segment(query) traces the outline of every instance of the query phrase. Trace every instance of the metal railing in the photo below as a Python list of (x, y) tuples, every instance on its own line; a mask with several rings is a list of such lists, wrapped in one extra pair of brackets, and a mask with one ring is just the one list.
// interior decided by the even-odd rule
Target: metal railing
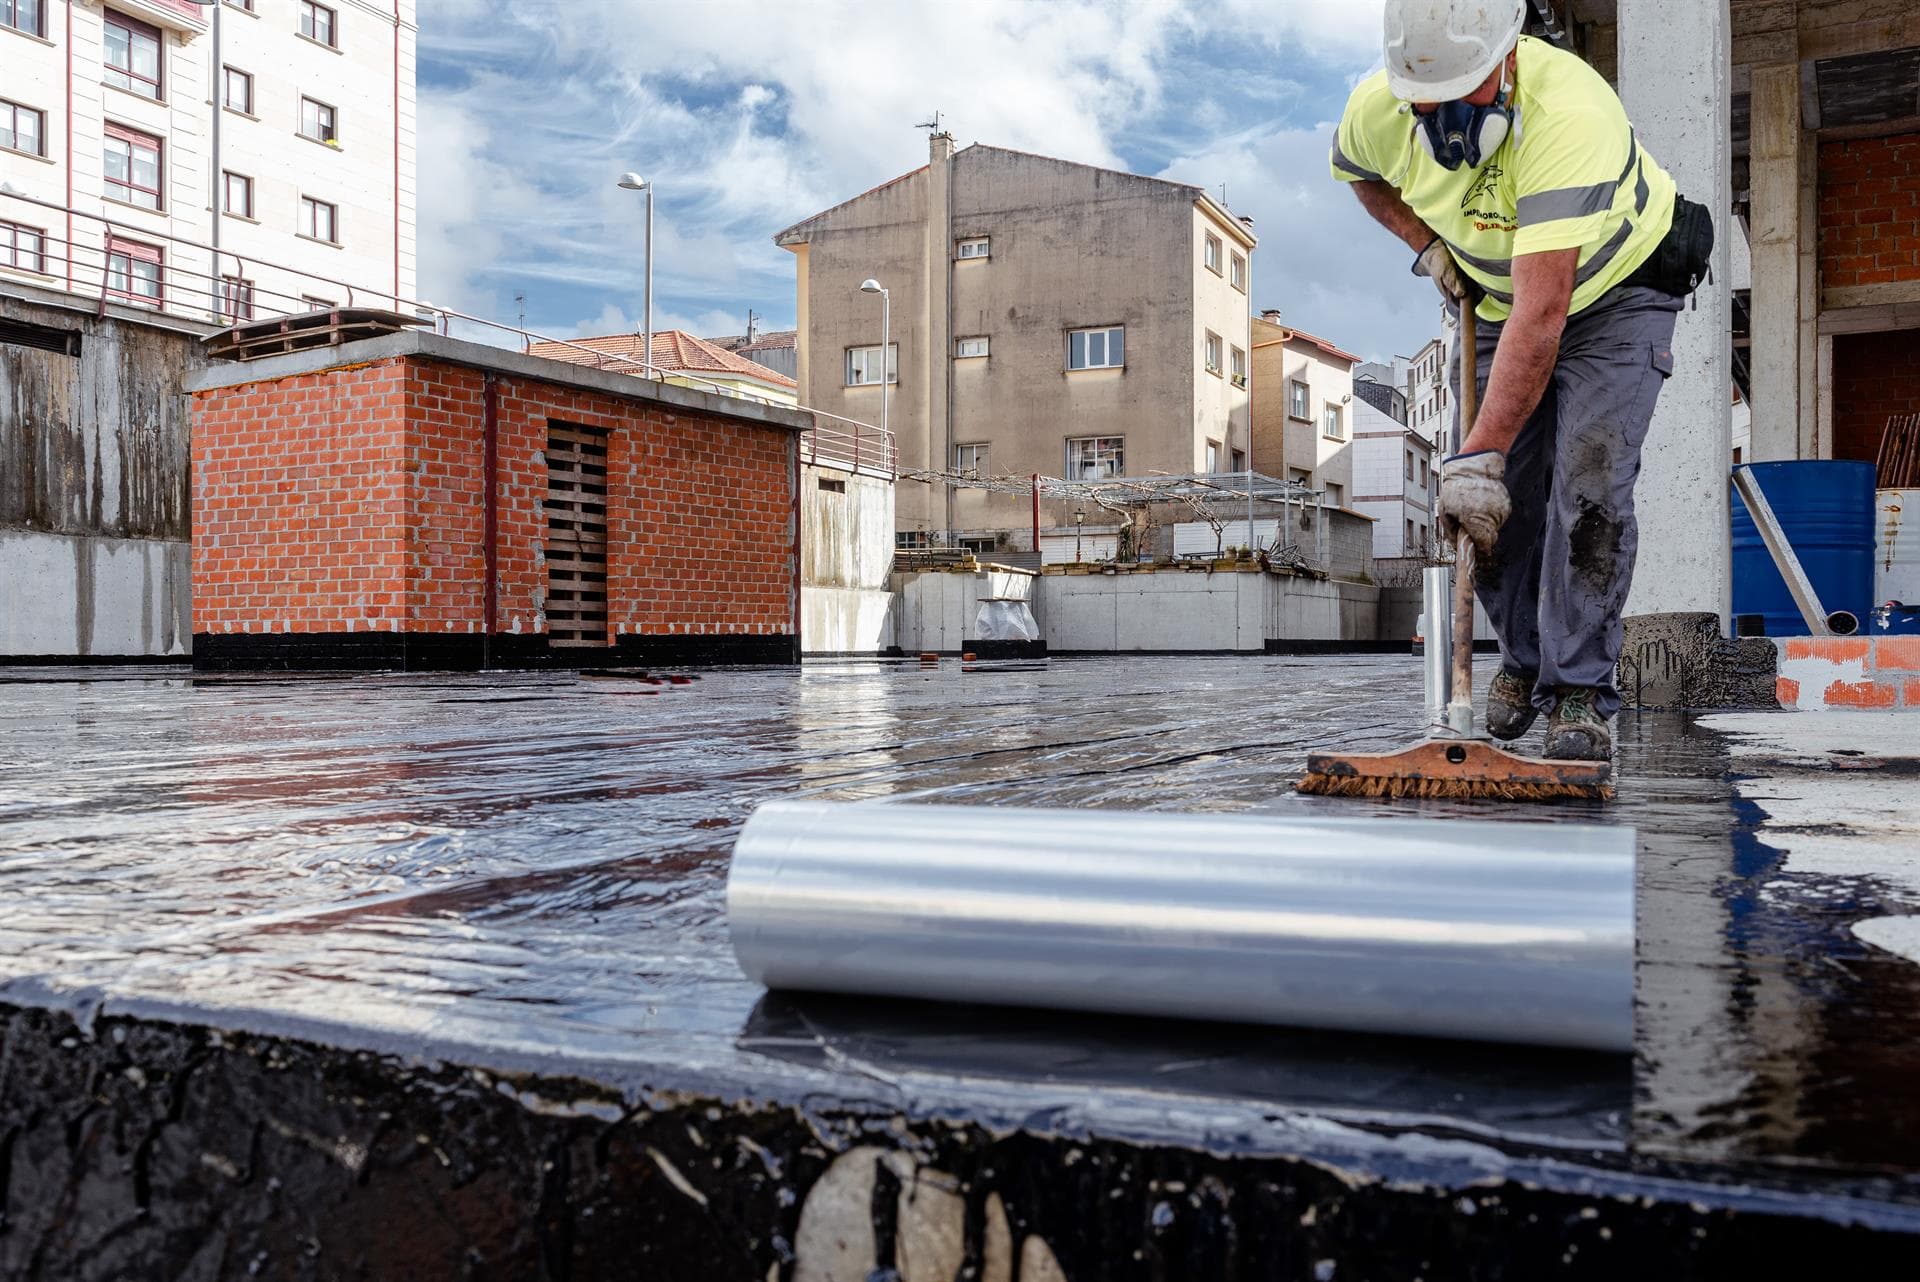
[[(895, 434), (877, 426), (759, 394), (684, 370), (662, 368), (633, 355), (612, 352), (435, 304), (361, 286), (184, 237), (128, 227), (107, 216), (46, 201), (11, 190), (0, 190), (0, 222), (18, 222), (7, 201), (95, 223), (100, 243), (71, 240), (27, 223), (41, 240), (35, 270), (0, 260), (0, 280), (18, 277), (35, 284), (94, 300), (97, 315), (113, 303), (220, 327), (313, 311), (322, 289), (333, 306), (385, 308), (417, 319), (442, 335), (464, 337), (495, 347), (517, 346), (524, 354), (536, 343), (562, 347), (582, 358), (568, 362), (621, 372), (807, 414), (813, 425), (803, 430), (800, 448), (805, 463), (894, 480), (899, 459)], [(164, 251), (155, 278), (157, 293), (148, 296), (135, 288), (132, 249), (158, 247)], [(191, 265), (195, 254), (205, 256), (212, 272)], [(116, 284), (116, 254), (126, 259)]]

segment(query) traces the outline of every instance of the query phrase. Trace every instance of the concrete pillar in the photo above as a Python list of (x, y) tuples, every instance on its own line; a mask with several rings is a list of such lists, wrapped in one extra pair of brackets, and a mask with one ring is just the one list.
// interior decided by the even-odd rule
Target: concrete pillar
[(1711, 280), (1702, 284), (1678, 322), (1673, 348), (1674, 372), (1660, 399), (1645, 451), (1636, 497), (1640, 531), (1639, 561), (1626, 610), (1631, 648), (1636, 616), (1710, 615), (1727, 635), (1730, 591), (1729, 482), (1731, 419), (1731, 277), (1727, 244), (1731, 232), (1730, 27), (1726, 0), (1676, 5), (1669, 0), (1620, 0), (1618, 11), (1619, 91), (1641, 141), (1674, 178), (1681, 192), (1712, 209), (1718, 230)]
[(1816, 407), (1803, 393), (1804, 358), (1800, 327), (1802, 304), (1801, 152), (1810, 145), (1801, 128), (1801, 66), (1793, 62), (1752, 69), (1751, 213), (1752, 287), (1751, 361), (1753, 398), (1750, 456), (1753, 461), (1787, 460), (1803, 456), (1801, 424)]
[[(930, 137), (924, 274), (927, 285), (927, 358), (925, 362), (927, 421), (927, 468), (934, 472), (946, 472), (954, 466), (950, 405), (953, 348), (951, 294), (953, 263), (953, 240), (951, 178), (954, 146), (952, 135), (935, 130)], [(928, 512), (930, 528), (937, 528), (951, 537), (953, 525), (953, 487), (938, 485), (930, 487)]]

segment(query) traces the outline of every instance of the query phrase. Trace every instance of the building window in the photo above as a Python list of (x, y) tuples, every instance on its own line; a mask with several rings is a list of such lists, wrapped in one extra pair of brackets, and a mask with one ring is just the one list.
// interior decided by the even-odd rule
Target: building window
[(330, 47), (337, 47), (336, 15), (334, 10), (309, 0), (302, 0), (300, 7), (300, 34)]
[[(846, 359), (846, 386), (880, 385), (881, 381), (880, 358), (881, 348), (877, 346), (848, 348)], [(885, 381), (890, 384), (898, 384), (898, 344), (889, 344), (887, 351)]]
[(1124, 366), (1124, 327), (1105, 327), (1094, 329), (1072, 331), (1069, 335), (1067, 369), (1072, 370), (1103, 368), (1119, 368)]
[(1223, 369), (1223, 341), (1220, 336), (1209, 331), (1205, 333), (1203, 347), (1203, 358), (1206, 371), (1216, 376), (1222, 375)]
[(1247, 472), (1246, 457), (1244, 450), (1234, 449), (1231, 453), (1231, 468), (1234, 473)]
[(1205, 267), (1218, 275), (1222, 269), (1222, 259), (1223, 245), (1219, 238), (1211, 234), (1206, 234), (1204, 238), (1203, 260)]
[(45, 116), (43, 112), (11, 101), (0, 100), (0, 147), (35, 156), (45, 156)]
[(254, 199), (253, 178), (225, 170), (224, 175), (224, 209), (226, 213), (247, 218), (254, 218)]
[(221, 311), (230, 320), (236, 322), (253, 320), (254, 316), (254, 281), (238, 276), (228, 275), (221, 278), (220, 291)]
[(1429, 479), (1429, 465), (1426, 459), (1419, 460), (1419, 484), (1424, 488), (1428, 485)]
[(1405, 481), (1412, 482), (1415, 478), (1415, 463), (1413, 453), (1410, 451), (1405, 454)]
[(163, 299), (163, 256), (161, 248), (110, 239), (107, 260), (107, 290), (111, 295), (131, 301), (159, 305)]
[(1083, 481), (1104, 479), (1124, 475), (1124, 438), (1117, 436), (1070, 438), (1066, 441), (1066, 479)]
[(1344, 486), (1338, 483), (1328, 482), (1325, 485), (1326, 504), (1337, 508), (1344, 507)]
[(929, 534), (925, 531), (896, 531), (896, 550), (917, 550), (926, 549), (932, 546)]
[(1323, 406), (1322, 431), (1325, 436), (1335, 439), (1344, 439), (1343, 416), (1339, 405), (1329, 402)]
[(956, 356), (961, 358), (984, 357), (989, 356), (989, 339), (984, 336), (960, 338), (956, 345)]
[(1235, 252), (1231, 258), (1231, 271), (1230, 280), (1233, 287), (1243, 293), (1248, 292), (1247, 276), (1248, 262), (1245, 256)]
[(105, 126), (103, 145), (103, 173), (106, 195), (151, 210), (161, 210), (162, 144), (158, 138), (110, 123)]
[(1219, 472), (1220, 444), (1208, 439), (1205, 449), (1205, 474), (1211, 475)]
[(1290, 482), (1297, 485), (1311, 487), (1311, 473), (1305, 470), (1290, 468), (1288, 472), (1288, 478)]
[(253, 115), (253, 79), (252, 74), (227, 65), (223, 70), (223, 102), (226, 107), (247, 115)]
[(334, 107), (304, 96), (301, 101), (301, 118), (299, 132), (304, 137), (324, 143), (333, 143), (337, 141), (336, 114)]
[(1236, 346), (1231, 349), (1230, 358), (1230, 375), (1233, 386), (1240, 388), (1247, 388), (1247, 359), (1246, 352)]
[(0, 0), (0, 25), (35, 36), (44, 37), (44, 0)]
[(0, 222), (0, 265), (45, 275), (45, 232), (40, 229), (9, 222)]
[(985, 443), (956, 444), (954, 466), (956, 473), (962, 476), (977, 479), (988, 475), (989, 444)]
[(1310, 389), (1307, 383), (1299, 380), (1289, 380), (1289, 417), (1303, 421), (1311, 422), (1311, 417), (1309, 407)]
[(311, 239), (338, 245), (338, 214), (336, 205), (307, 197), (301, 197), (301, 223), (300, 234)]
[(309, 312), (332, 311), (337, 305), (334, 301), (316, 296), (302, 295), (301, 300), (302, 306)]
[(1413, 545), (1415, 536), (1415, 524), (1411, 518), (1405, 520), (1405, 542), (1410, 549)]
[(234, 7), (251, 13), (255, 11), (255, 0), (223, 0), (224, 3), (230, 7)]
[(958, 240), (956, 244), (956, 258), (961, 259), (987, 258), (990, 253), (990, 237), (972, 237)]
[(107, 84), (157, 100), (161, 98), (161, 32), (157, 29), (107, 9), (104, 19), (104, 79)]

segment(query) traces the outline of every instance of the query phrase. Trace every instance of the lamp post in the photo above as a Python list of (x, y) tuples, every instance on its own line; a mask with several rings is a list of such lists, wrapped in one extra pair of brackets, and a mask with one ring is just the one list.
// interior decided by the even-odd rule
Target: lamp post
[(618, 181), (618, 186), (624, 189), (642, 191), (645, 195), (645, 286), (643, 320), (644, 330), (644, 360), (649, 371), (653, 371), (651, 344), (652, 332), (653, 259), (654, 189), (650, 181), (643, 179), (638, 173), (627, 171)]
[(881, 349), (882, 425), (883, 433), (888, 430), (889, 399), (890, 327), (890, 292), (875, 279), (869, 277), (859, 287), (862, 292), (880, 295), (882, 302), (882, 340)]
[(1074, 517), (1076, 529), (1075, 564), (1081, 563), (1082, 556), (1081, 539), (1086, 513), (1084, 507), (1076, 506)]

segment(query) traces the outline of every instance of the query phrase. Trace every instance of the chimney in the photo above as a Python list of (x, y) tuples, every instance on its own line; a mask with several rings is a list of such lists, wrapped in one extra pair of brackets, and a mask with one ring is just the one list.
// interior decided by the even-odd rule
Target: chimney
[(1254, 217), (1247, 215), (1241, 215), (1238, 219), (1250, 233), (1254, 228)]
[(953, 156), (955, 150), (952, 133), (936, 130), (930, 134), (930, 161), (936, 163), (948, 160)]
[(750, 344), (757, 340), (757, 323), (760, 318), (753, 310), (749, 308), (744, 344)]
[(1260, 314), (1263, 320), (1273, 324), (1281, 324), (1281, 311), (1278, 309), (1263, 309)]

